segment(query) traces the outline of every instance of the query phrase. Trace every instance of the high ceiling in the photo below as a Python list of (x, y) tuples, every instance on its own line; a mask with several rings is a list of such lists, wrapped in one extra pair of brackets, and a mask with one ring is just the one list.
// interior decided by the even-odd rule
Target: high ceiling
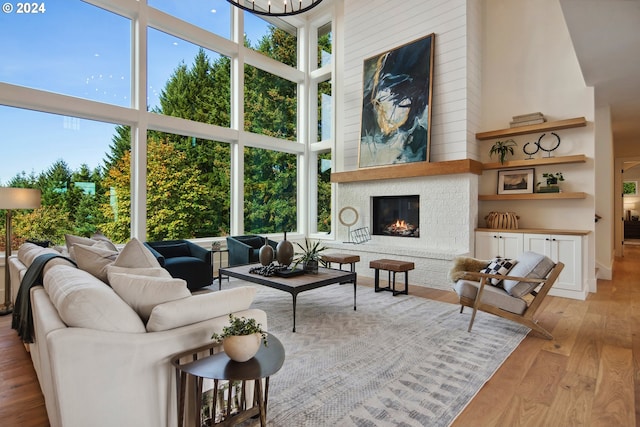
[(612, 130), (615, 141), (640, 143), (640, 0), (560, 0), (563, 11), (586, 84), (595, 88), (596, 107), (610, 105), (612, 118)]

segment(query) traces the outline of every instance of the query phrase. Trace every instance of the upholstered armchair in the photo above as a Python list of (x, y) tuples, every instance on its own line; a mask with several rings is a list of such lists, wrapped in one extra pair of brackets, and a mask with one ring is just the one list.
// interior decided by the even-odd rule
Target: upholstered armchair
[(517, 322), (528, 327), (546, 339), (552, 339), (552, 335), (538, 323), (534, 316), (540, 307), (544, 299), (562, 271), (565, 265), (561, 262), (555, 263), (546, 256), (532, 252), (524, 252), (512, 261), (500, 258), (485, 261), (464, 257), (455, 258), (454, 265), (450, 272), (450, 278), (455, 282), (453, 287), (459, 298), (462, 312), (465, 306), (473, 309), (468, 329), (470, 333), (478, 310)]
[(211, 260), (211, 251), (203, 248), (193, 243), (186, 240), (166, 240), (168, 241), (146, 242), (145, 244), (152, 252), (156, 257), (161, 266), (165, 268), (174, 278), (180, 278), (186, 280), (189, 291), (195, 291), (213, 283), (213, 270)]
[[(227, 245), (229, 260), (229, 266), (244, 265), (259, 262), (259, 251), (265, 242), (265, 238), (255, 235), (246, 235), (242, 236), (227, 236)], [(272, 246), (275, 252), (277, 243), (269, 240), (269, 245)]]

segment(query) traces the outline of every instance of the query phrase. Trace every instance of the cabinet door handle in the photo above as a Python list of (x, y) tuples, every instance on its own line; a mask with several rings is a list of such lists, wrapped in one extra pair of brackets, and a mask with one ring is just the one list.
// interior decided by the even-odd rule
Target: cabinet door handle
[(549, 238), (545, 238), (546, 242), (547, 241), (551, 240)]

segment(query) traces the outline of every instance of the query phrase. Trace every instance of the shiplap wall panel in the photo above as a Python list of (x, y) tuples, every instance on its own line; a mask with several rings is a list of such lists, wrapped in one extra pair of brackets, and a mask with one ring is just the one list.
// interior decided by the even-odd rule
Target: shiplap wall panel
[[(358, 168), (358, 149), (360, 134), (363, 83), (362, 76), (364, 60), (435, 32), (432, 107), (431, 161), (441, 161), (468, 158), (468, 135), (473, 134), (467, 130), (466, 99), (468, 95), (468, 43), (467, 24), (469, 20), (467, 2), (463, 0), (389, 1), (348, 0), (344, 6), (345, 20), (343, 89), (345, 109), (342, 133), (344, 137), (344, 170), (354, 170)], [(473, 7), (474, 13), (480, 13), (479, 7)], [(479, 77), (475, 77), (478, 86)]]

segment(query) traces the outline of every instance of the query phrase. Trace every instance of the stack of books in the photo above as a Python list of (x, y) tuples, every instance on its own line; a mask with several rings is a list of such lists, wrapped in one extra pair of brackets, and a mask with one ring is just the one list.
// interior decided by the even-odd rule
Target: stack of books
[(510, 125), (511, 128), (516, 127), (538, 124), (546, 122), (543, 114), (539, 112), (525, 114), (523, 115), (513, 116)]

